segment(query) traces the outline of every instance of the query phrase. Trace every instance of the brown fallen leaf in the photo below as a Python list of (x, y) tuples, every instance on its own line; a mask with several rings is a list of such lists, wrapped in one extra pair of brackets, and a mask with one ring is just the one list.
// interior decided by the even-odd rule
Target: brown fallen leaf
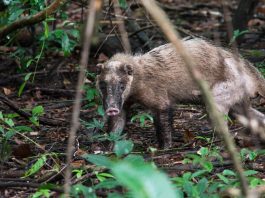
[(31, 148), (29, 144), (23, 143), (25, 144), (22, 144), (16, 145), (12, 147), (12, 154), (16, 157), (14, 158), (20, 159), (29, 157), (33, 155)]
[(85, 161), (83, 160), (78, 160), (71, 162), (71, 167), (74, 168), (80, 168), (85, 165)]
[(186, 129), (185, 129), (183, 138), (185, 143), (188, 143), (194, 141), (195, 137), (194, 135), (190, 130)]
[(11, 94), (12, 92), (12, 90), (8, 88), (5, 88), (4, 86), (3, 90), (5, 95), (7, 95), (7, 96)]

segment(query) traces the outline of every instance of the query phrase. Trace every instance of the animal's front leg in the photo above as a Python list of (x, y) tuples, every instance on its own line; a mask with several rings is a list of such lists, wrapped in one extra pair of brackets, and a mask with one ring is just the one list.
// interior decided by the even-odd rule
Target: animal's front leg
[(108, 133), (113, 132), (119, 132), (123, 131), (124, 128), (126, 123), (126, 114), (125, 110), (122, 110), (121, 113), (115, 116), (110, 116), (108, 119), (108, 131), (107, 131)]
[(168, 110), (158, 111), (156, 112), (155, 119), (155, 125), (157, 138), (159, 146), (159, 147), (164, 149), (172, 147), (172, 133), (174, 129), (173, 128), (173, 113), (172, 109), (166, 109)]

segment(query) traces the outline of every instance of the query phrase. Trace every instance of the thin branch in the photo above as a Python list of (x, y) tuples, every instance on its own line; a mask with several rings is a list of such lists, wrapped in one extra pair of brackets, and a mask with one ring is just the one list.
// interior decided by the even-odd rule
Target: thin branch
[[(125, 28), (124, 21), (121, 17), (120, 23), (118, 23), (119, 30), (121, 35), (121, 39), (123, 44), (124, 49), (126, 53), (130, 53), (131, 52), (131, 48), (128, 37), (128, 34)], [(114, 0), (115, 3), (114, 4), (115, 15), (119, 16), (122, 15), (121, 12), (121, 10), (119, 6), (118, 0)], [(115, 18), (118, 20), (120, 20), (117, 17)]]
[(5, 26), (1, 28), (0, 29), (0, 38), (2, 38), (4, 37), (13, 31), (24, 27), (38, 23), (46, 19), (47, 17), (48, 16), (57, 10), (60, 6), (66, 2), (66, 0), (55, 0), (52, 4), (45, 9), (32, 16), (26, 17), (23, 18)]
[(141, 0), (142, 3), (147, 10), (152, 16), (156, 21), (166, 36), (169, 40), (175, 47), (177, 51), (183, 59), (190, 74), (192, 78), (199, 87), (202, 94), (211, 119), (212, 123), (215, 128), (223, 138), (226, 145), (228, 151), (232, 159), (235, 168), (238, 174), (241, 184), (242, 192), (244, 196), (248, 196), (248, 187), (246, 179), (243, 174), (243, 168), (239, 157), (236, 150), (235, 144), (229, 133), (228, 128), (224, 121), (223, 117), (217, 109), (213, 97), (207, 84), (202, 78), (198, 70), (197, 70), (193, 61), (190, 57), (188, 52), (185, 48), (180, 40), (176, 31), (172, 28), (173, 26), (166, 15), (162, 9), (158, 7), (154, 0)]
[(85, 73), (87, 66), (89, 55), (91, 43), (92, 36), (94, 28), (96, 15), (97, 11), (101, 10), (102, 1), (100, 0), (91, 0), (90, 4), (90, 8), (88, 12), (85, 32), (82, 52), (81, 55), (80, 66), (80, 70), (76, 89), (77, 91), (75, 98), (75, 103), (74, 103), (72, 119), (67, 148), (67, 164), (64, 189), (65, 197), (69, 197), (70, 188), (71, 180), (70, 182), (71, 174), (71, 169), (70, 164), (72, 159), (72, 155), (74, 151), (74, 145), (77, 129), (78, 131), (79, 125), (80, 106), (82, 95), (82, 89), (84, 82), (85, 77)]
[[(8, 107), (21, 116), (27, 119), (31, 118), (32, 116), (32, 114), (24, 111), (20, 108), (15, 105), (13, 101), (10, 100), (2, 94), (0, 94), (0, 101), (1, 101), (8, 106)], [(46, 125), (55, 126), (64, 126), (68, 124), (63, 120), (50, 119), (48, 118), (43, 117), (39, 117), (39, 123)]]

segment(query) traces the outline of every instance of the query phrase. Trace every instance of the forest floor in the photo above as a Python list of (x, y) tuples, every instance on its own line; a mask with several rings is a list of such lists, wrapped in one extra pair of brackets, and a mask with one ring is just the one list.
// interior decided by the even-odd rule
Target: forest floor
[[(18, 91), (28, 70), (23, 73), (18, 73), (19, 60), (4, 54), (0, 54), (1, 67), (0, 72), (0, 88), (4, 96), (0, 101), (0, 110), (5, 114), (19, 113), (20, 109), (31, 113), (31, 109), (39, 105), (43, 106), (45, 113), (40, 120), (40, 126), (34, 126), (27, 115), (15, 117), (14, 121), (17, 126), (31, 126), (33, 131), (29, 133), (19, 133), (10, 141), (12, 154), (6, 159), (1, 155), (0, 172), (0, 197), (28, 197), (40, 183), (47, 181), (57, 183), (63, 183), (63, 173), (50, 175), (49, 171), (55, 162), (48, 161), (41, 171), (29, 179), (20, 179), (31, 164), (37, 160), (33, 157), (41, 153), (65, 153), (69, 131), (75, 94), (75, 84), (77, 80), (80, 47), (71, 55), (65, 58), (59, 53), (48, 52), (42, 57), (36, 72), (34, 82), (28, 82), (21, 96), (18, 98)], [(214, 164), (217, 171), (232, 167), (232, 164), (218, 135), (213, 131), (207, 117), (204, 106), (183, 104), (176, 106), (174, 117), (175, 132), (173, 136), (173, 148), (169, 150), (159, 150), (154, 153), (150, 152), (150, 147), (157, 147), (156, 137), (153, 125), (149, 120), (145, 120), (145, 126), (141, 127), (139, 122), (128, 121), (125, 131), (126, 136), (134, 142), (134, 152), (143, 154), (145, 159), (154, 161), (160, 167), (171, 175), (180, 175), (185, 171), (197, 169), (196, 167), (181, 164), (186, 153), (195, 153), (202, 146), (219, 146), (225, 160), (224, 164), (218, 163)], [(199, 37), (206, 38), (222, 46), (228, 46), (229, 41), (226, 37), (227, 28), (224, 20), (223, 7), (218, 1), (176, 0), (160, 0), (161, 4), (179, 31), (182, 37)], [(132, 47), (134, 53), (143, 53), (166, 42), (161, 32), (147, 15), (143, 8), (134, 4), (132, 12), (124, 14), (133, 20), (125, 21)], [(257, 66), (265, 65), (265, 40), (264, 33), (265, 15), (256, 11), (255, 16), (249, 22), (249, 29), (239, 47), (243, 55)], [(115, 37), (118, 31), (114, 18), (107, 15), (108, 10), (104, 7), (103, 18), (99, 23), (102, 27), (100, 35), (106, 36), (104, 42), (93, 46), (88, 68), (92, 68), (97, 62), (105, 60), (117, 51), (121, 51), (121, 46)], [(76, 153), (72, 165), (78, 167), (82, 166), (85, 162), (79, 157), (83, 153), (99, 153), (106, 152), (108, 148), (105, 143), (98, 140), (95, 135), (105, 133), (100, 130), (93, 128), (88, 129), (83, 124), (78, 131), (76, 142)], [(258, 139), (247, 133), (247, 130), (234, 120), (229, 124), (231, 135), (236, 141), (238, 149), (243, 148), (256, 148), (264, 146), (259, 143)], [(85, 123), (93, 122), (93, 118), (102, 119), (97, 113), (97, 105), (89, 105), (88, 100), (83, 100), (80, 117)], [(261, 157), (254, 162), (245, 162), (244, 167), (259, 170), (259, 178), (265, 178), (265, 157)], [(129, 118), (144, 111), (142, 107), (136, 106), (129, 114)], [(262, 112), (265, 112), (265, 106), (258, 100), (254, 100), (254, 106)], [(236, 1), (229, 1), (228, 10), (232, 15), (237, 5)], [(82, 17), (80, 12), (71, 12), (70, 20), (76, 21)], [(60, 157), (61, 161), (57, 161), (58, 169), (63, 172), (64, 166), (64, 158)], [(86, 86), (93, 86), (93, 78), (87, 78)], [(5, 188), (5, 184), (13, 181), (13, 188)], [(140, 27), (139, 31), (135, 32), (135, 25)], [(72, 5), (73, 10), (78, 9), (77, 5)]]

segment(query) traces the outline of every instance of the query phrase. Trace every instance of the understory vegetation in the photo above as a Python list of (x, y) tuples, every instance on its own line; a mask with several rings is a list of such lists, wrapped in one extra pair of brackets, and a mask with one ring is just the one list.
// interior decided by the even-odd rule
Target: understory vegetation
[[(137, 104), (129, 113), (128, 125), (124, 131), (107, 133), (106, 128), (107, 123), (100, 97), (95, 85), (96, 71), (95, 66), (97, 62), (104, 62), (117, 52), (123, 51), (118, 25), (122, 19), (127, 30), (133, 53), (145, 52), (167, 41), (139, 2), (122, 0), (117, 1), (122, 14), (118, 19), (113, 8), (114, 1), (103, 1), (102, 10), (98, 14), (90, 52), (90, 58), (86, 72), (85, 84), (82, 88), (82, 97), (78, 133), (75, 139), (74, 151), (71, 164), (72, 170), (70, 197), (107, 197), (111, 198), (126, 197), (148, 198), (221, 197), (242, 197), (239, 178), (221, 137), (217, 135), (208, 121), (208, 117), (201, 105), (177, 104), (174, 113), (174, 127), (176, 132), (173, 136), (174, 148), (165, 150), (158, 149), (154, 131), (152, 113)], [(76, 84), (80, 67), (79, 57), (82, 51), (83, 33), (90, 1), (0, 0), (0, 113), (0, 197), (64, 197), (64, 179), (66, 167), (66, 150), (76, 89)], [(166, 12), (180, 33), (182, 37), (199, 37), (212, 40), (218, 36), (219, 44), (230, 48), (236, 43), (240, 53), (257, 67), (265, 75), (264, 28), (264, 5), (257, 4), (248, 21), (246, 29), (232, 31), (232, 37), (228, 39), (224, 12), (230, 11), (230, 18), (236, 10), (240, 1), (232, 0), (226, 8), (222, 3), (215, 1), (172, 1), (162, 0), (158, 3)], [(246, 178), (250, 189), (265, 189), (265, 147), (263, 142), (232, 118), (227, 116), (231, 135), (235, 140)], [(44, 16), (43, 20), (38, 20), (38, 13), (46, 9), (54, 3), (58, 3), (48, 15)], [(264, 101), (255, 99), (253, 104), (265, 113)], [(33, 20), (32, 22), (18, 21), (23, 19)], [(12, 24), (18, 23), (22, 25), (13, 27)]]

